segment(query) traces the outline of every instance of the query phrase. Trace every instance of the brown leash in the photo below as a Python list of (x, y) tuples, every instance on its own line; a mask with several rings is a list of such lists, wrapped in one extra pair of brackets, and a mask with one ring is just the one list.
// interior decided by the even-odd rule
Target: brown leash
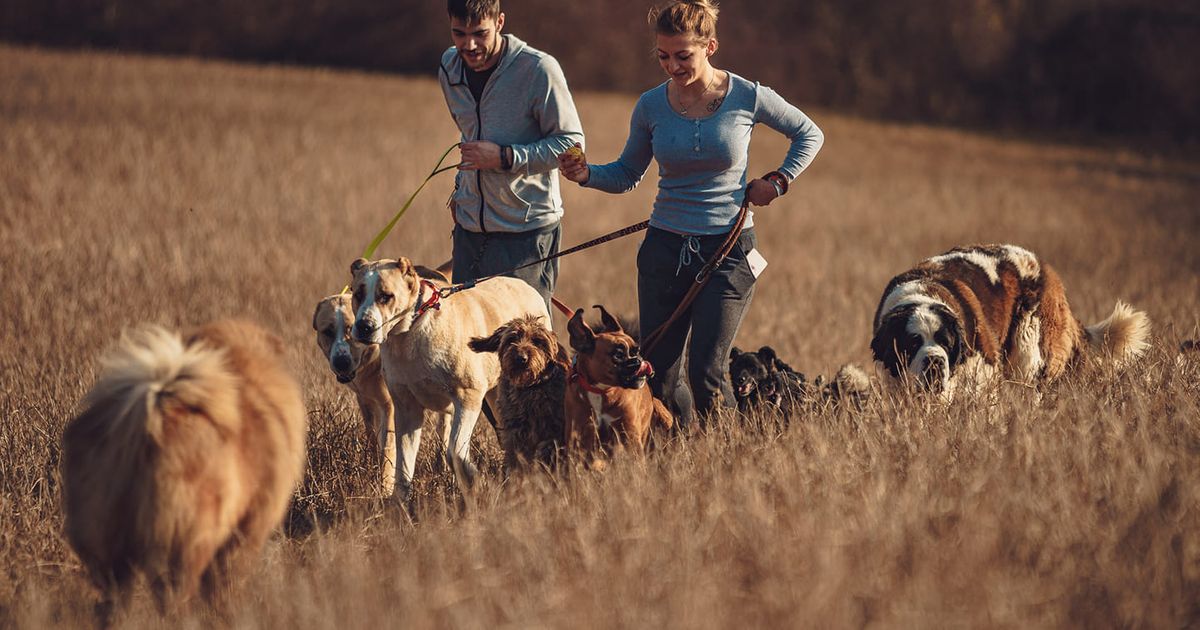
[(738, 241), (748, 214), (749, 200), (747, 196), (740, 209), (733, 226), (723, 244), (705, 264), (696, 275), (694, 281), (685, 295), (670, 317), (661, 325), (642, 339), (641, 350), (643, 354), (648, 354), (661, 339), (665, 333), (682, 315), (690, 306), (711, 276), (712, 272), (720, 266)]

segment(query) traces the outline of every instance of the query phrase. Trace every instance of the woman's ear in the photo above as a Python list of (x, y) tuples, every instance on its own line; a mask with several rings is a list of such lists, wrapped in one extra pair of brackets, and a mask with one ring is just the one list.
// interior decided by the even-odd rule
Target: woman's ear
[(719, 41), (715, 38), (713, 38), (708, 41), (706, 48), (707, 55), (711, 57), (717, 51), (719, 47)]

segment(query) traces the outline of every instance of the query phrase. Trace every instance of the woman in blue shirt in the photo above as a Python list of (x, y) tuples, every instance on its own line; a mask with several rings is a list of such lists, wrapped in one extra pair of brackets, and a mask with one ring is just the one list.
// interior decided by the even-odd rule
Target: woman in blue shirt
[[(719, 47), (716, 37), (717, 7), (708, 0), (675, 0), (649, 14), (655, 33), (659, 63), (670, 79), (641, 95), (632, 114), (629, 138), (617, 162), (590, 166), (580, 152), (567, 152), (558, 157), (563, 176), (582, 185), (612, 193), (625, 193), (637, 186), (652, 159), (658, 161), (660, 180), (647, 234), (639, 250), (637, 262), (640, 328), (646, 335), (667, 321), (693, 282), (697, 272), (721, 246), (735, 223), (743, 202), (764, 207), (786, 192), (789, 185), (811, 162), (823, 143), (823, 133), (806, 115), (769, 88), (713, 66), (709, 60)], [(685, 425), (721, 404), (731, 405), (733, 401), (725, 373), (730, 348), (751, 300), (755, 280), (766, 263), (757, 252), (751, 212), (737, 243), (683, 315), (664, 332), (646, 357), (658, 370), (652, 384), (655, 394), (674, 407)], [(779, 169), (746, 184), (747, 158), (752, 129), (759, 122), (787, 136), (792, 143)], [(683, 349), (690, 330), (687, 387), (679, 386)]]

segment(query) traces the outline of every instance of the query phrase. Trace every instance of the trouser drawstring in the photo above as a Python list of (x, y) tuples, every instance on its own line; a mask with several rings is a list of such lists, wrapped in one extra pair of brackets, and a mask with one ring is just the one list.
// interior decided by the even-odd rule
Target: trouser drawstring
[(684, 266), (690, 266), (693, 254), (700, 254), (700, 241), (696, 236), (685, 235), (683, 244), (680, 250), (679, 261), (676, 272), (677, 277)]

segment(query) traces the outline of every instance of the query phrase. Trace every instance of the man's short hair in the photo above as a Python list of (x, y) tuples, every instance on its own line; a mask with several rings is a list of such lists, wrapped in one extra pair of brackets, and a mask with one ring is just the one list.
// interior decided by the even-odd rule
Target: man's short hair
[(500, 0), (448, 0), (448, 12), (450, 17), (459, 19), (469, 23), (479, 22), (487, 18), (498, 19), (500, 14)]

